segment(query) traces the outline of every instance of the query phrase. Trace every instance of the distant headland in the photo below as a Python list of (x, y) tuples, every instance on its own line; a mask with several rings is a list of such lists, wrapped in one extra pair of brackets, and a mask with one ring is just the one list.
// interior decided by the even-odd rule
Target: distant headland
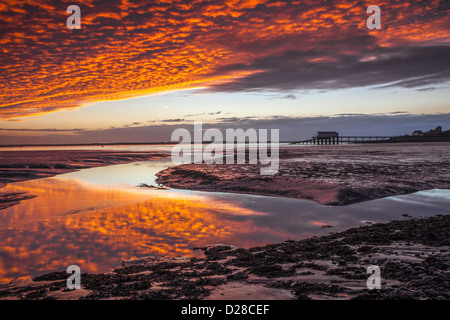
[(437, 142), (450, 141), (450, 130), (443, 131), (441, 126), (439, 126), (434, 129), (430, 129), (430, 130), (423, 132), (420, 130), (416, 130), (410, 135), (405, 135), (401, 136), (393, 137), (383, 142)]
[(289, 142), (291, 144), (301, 144), (324, 145), (348, 144), (365, 143), (385, 143), (408, 142), (445, 142), (450, 141), (450, 130), (443, 131), (441, 126), (439, 126), (435, 129), (431, 129), (425, 132), (416, 129), (411, 135), (395, 136), (341, 136), (337, 131), (319, 131), (311, 138), (306, 140)]

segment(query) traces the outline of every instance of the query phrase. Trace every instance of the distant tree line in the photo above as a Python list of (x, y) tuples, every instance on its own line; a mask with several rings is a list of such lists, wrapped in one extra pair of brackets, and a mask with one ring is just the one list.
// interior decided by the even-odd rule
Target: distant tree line
[(439, 126), (434, 129), (431, 129), (425, 132), (420, 131), (422, 130), (417, 130), (413, 132), (411, 136), (420, 137), (418, 136), (429, 137), (450, 137), (450, 130), (444, 131), (443, 131), (441, 126)]

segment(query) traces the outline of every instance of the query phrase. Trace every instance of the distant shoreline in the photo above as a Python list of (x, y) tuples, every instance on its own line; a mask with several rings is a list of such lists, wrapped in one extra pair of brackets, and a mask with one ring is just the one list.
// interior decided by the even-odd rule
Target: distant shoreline
[[(87, 143), (53, 144), (22, 144), (0, 145), (0, 148), (25, 147), (60, 147), (93, 146), (110, 146), (133, 145), (173, 145), (180, 144), (177, 142), (117, 142), (112, 143)], [(343, 144), (367, 144), (390, 143), (415, 143), (438, 142), (450, 142), (450, 136), (440, 137), (427, 137), (401, 136), (397, 136), (386, 140), (381, 140), (363, 141), (351, 142), (353, 141), (342, 143)], [(300, 141), (280, 141), (279, 144), (296, 144)], [(214, 143), (214, 141), (203, 141), (202, 144), (207, 144)]]
[[(147, 142), (143, 143), (137, 142), (120, 142), (118, 143), (90, 143), (68, 144), (24, 144), (4, 145), (0, 145), (0, 148), (23, 147), (55, 147), (86, 146), (111, 146), (134, 145), (176, 145), (180, 142)], [(279, 144), (289, 144), (295, 141), (280, 141)], [(203, 141), (202, 144), (209, 144), (214, 143), (214, 141)], [(270, 143), (270, 141), (267, 142)], [(188, 144), (190, 143), (185, 143)]]
[(122, 145), (164, 145), (177, 144), (174, 142), (147, 142), (143, 143), (135, 142), (122, 142), (118, 143), (87, 143), (65, 144), (20, 144), (4, 145), (0, 145), (0, 148), (19, 147), (59, 147), (80, 146), (101, 146)]
[(446, 142), (450, 142), (450, 136), (437, 137), (417, 136), (396, 136), (385, 140), (359, 141), (353, 142), (351, 141), (347, 144), (366, 144), (364, 143), (372, 144), (385, 143), (383, 144), (396, 143), (425, 143)]
[(417, 143), (424, 142), (450, 142), (450, 136), (435, 137), (429, 136), (401, 136), (397, 137), (393, 137), (390, 139), (382, 142), (389, 143), (401, 143), (410, 142), (414, 143), (419, 142)]

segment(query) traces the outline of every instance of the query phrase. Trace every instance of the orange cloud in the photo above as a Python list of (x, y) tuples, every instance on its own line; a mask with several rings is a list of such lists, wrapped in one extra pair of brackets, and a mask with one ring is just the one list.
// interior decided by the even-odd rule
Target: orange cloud
[[(393, 0), (382, 2), (382, 30), (369, 30), (365, 27), (367, 6), (355, 1), (335, 1), (335, 5), (325, 7), (315, 1), (229, 0), (221, 2), (213, 1), (139, 1), (121, 0), (117, 6), (106, 1), (100, 2), (86, 1), (82, 5), (82, 30), (68, 30), (65, 24), (67, 17), (66, 4), (51, 0), (42, 0), (37, 3), (33, 1), (8, 1), (0, 5), (0, 73), (0, 117), (4, 119), (31, 116), (84, 105), (98, 100), (112, 100), (156, 92), (193, 87), (240, 78), (254, 72), (246, 67), (256, 60), (282, 54), (290, 50), (335, 50), (336, 54), (354, 55), (377, 47), (386, 47), (437, 40), (447, 43), (450, 35), (448, 26), (449, 12), (445, 9), (445, 0), (417, 1), (414, 5)], [(354, 46), (337, 45), (337, 40), (354, 39)], [(232, 65), (241, 65), (241, 69), (225, 70)]]

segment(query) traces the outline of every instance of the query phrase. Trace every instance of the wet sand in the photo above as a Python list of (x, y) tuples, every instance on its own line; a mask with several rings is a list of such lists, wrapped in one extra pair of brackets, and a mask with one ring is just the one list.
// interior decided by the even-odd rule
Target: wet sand
[[(150, 257), (122, 262), (120, 267), (104, 274), (82, 274), (82, 290), (70, 291), (66, 289), (67, 272), (63, 271), (50, 273), (30, 280), (16, 281), (0, 287), (0, 299), (450, 299), (449, 249), (450, 215), (423, 219), (413, 219), (365, 226), (325, 236), (246, 249), (223, 245), (214, 245), (197, 248), (205, 253), (203, 258), (181, 257), (176, 258)], [(159, 182), (166, 186), (199, 190), (250, 193), (315, 200), (321, 204), (342, 205), (429, 189), (450, 187), (450, 144), (446, 143), (379, 145), (300, 148), (283, 148), (280, 152), (280, 172), (274, 177), (259, 176), (259, 166), (239, 165), (186, 165), (170, 168), (159, 173)], [(89, 152), (75, 153), (68, 157), (66, 151), (61, 155), (43, 152), (40, 159), (35, 152), (19, 160), (12, 154), (0, 159), (3, 182), (21, 181), (96, 166), (151, 159), (162, 155), (145, 153)], [(382, 273), (382, 290), (367, 290), (366, 283), (368, 276), (365, 269), (371, 265), (378, 265)], [(18, 200), (8, 200), (29, 195), (3, 196), (11, 203)]]
[(390, 196), (406, 194), (429, 189), (450, 189), (450, 143), (400, 143), (398, 144), (367, 144), (330, 146), (286, 147), (280, 148), (280, 165), (278, 173), (273, 176), (261, 176), (259, 165), (239, 164), (211, 164), (187, 164), (169, 168), (157, 174), (159, 183), (168, 187), (204, 191), (242, 193), (276, 196), (312, 200), (325, 205), (346, 205)]
[(56, 151), (4, 151), (0, 152), (0, 210), (17, 204), (23, 200), (29, 199), (34, 197), (34, 195), (23, 193), (9, 193), (1, 190), (8, 183), (9, 183), (49, 177), (78, 170), (87, 168), (119, 164), (137, 161), (153, 160), (167, 157), (169, 155), (153, 152), (128, 152), (106, 151), (72, 150), (60, 150)]
[[(433, 299), (444, 300), (450, 298), (450, 264), (449, 260), (450, 232), (450, 215), (420, 219), (412, 219), (355, 228), (326, 236), (245, 249), (224, 245), (215, 245), (197, 248), (204, 251), (204, 258), (181, 257), (175, 258), (164, 258), (150, 257), (122, 262), (120, 267), (103, 274), (81, 274), (81, 290), (70, 291), (65, 288), (68, 275), (65, 271), (55, 272), (36, 277), (32, 280), (20, 281), (0, 286), (0, 299), (150, 299), (155, 300), (172, 299), (255, 299), (259, 300), (360, 299)], [(381, 289), (369, 290), (366, 285), (368, 277), (367, 268), (372, 264), (381, 268)]]

